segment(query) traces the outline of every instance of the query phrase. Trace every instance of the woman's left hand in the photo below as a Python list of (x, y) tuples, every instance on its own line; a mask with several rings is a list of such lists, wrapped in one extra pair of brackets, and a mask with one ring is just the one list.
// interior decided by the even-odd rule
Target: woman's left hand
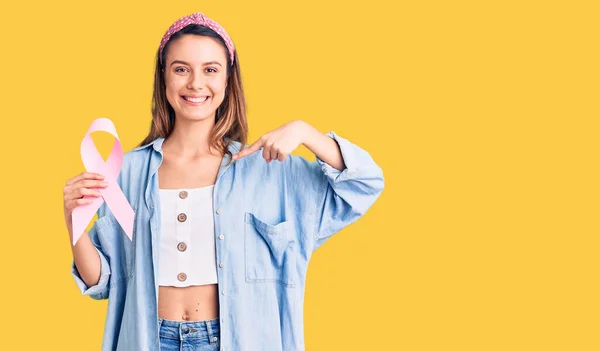
[(301, 120), (295, 120), (284, 125), (272, 131), (262, 135), (259, 139), (250, 146), (232, 157), (236, 161), (257, 151), (263, 147), (262, 155), (268, 164), (273, 160), (277, 160), (281, 162), (300, 145), (304, 142), (304, 138), (308, 130), (308, 124)]

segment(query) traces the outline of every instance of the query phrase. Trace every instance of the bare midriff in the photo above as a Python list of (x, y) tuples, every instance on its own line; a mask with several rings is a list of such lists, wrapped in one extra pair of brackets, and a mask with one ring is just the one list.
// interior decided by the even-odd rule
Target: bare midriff
[(208, 285), (193, 286), (185, 287), (159, 286), (158, 309), (158, 314), (160, 318), (169, 320), (182, 321), (201, 321), (213, 319), (219, 316), (219, 307), (218, 288), (217, 284), (210, 284)]

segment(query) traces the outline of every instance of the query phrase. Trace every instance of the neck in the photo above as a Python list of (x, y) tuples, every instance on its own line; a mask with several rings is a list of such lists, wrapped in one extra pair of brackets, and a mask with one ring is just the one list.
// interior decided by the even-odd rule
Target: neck
[(214, 126), (214, 117), (210, 117), (203, 120), (195, 121), (186, 120), (181, 118), (177, 119), (172, 132), (165, 140), (163, 144), (163, 149), (180, 155), (184, 157), (193, 157), (214, 155), (209, 150), (210, 141), (209, 136), (211, 131)]

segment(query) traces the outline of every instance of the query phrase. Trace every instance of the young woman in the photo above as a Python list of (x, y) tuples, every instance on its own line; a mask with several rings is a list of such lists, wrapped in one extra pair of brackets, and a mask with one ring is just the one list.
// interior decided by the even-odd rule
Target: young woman
[[(72, 273), (82, 293), (96, 299), (109, 299), (102, 350), (304, 350), (303, 306), (306, 271), (311, 254), (332, 235), (361, 217), (378, 198), (384, 186), (382, 171), (367, 152), (333, 132), (323, 134), (302, 120), (292, 121), (263, 135), (247, 148), (246, 112), (238, 55), (230, 38), (221, 26), (201, 13), (194, 13), (175, 22), (166, 33), (157, 52), (152, 111), (153, 117), (149, 134), (138, 147), (125, 154), (117, 181), (135, 212), (133, 241), (128, 238), (105, 203), (98, 209), (98, 219), (73, 247)], [(89, 203), (101, 193), (94, 189), (107, 186), (98, 174), (82, 173), (68, 180), (64, 189), (65, 222), (72, 238), (71, 215), (73, 208)], [(302, 143), (317, 156), (315, 163), (289, 154)]]

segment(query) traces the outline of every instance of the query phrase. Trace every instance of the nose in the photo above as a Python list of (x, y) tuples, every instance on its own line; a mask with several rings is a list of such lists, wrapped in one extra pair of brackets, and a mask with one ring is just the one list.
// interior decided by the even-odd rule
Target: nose
[(193, 90), (202, 90), (205, 85), (205, 78), (200, 70), (189, 75), (188, 88), (188, 89)]

